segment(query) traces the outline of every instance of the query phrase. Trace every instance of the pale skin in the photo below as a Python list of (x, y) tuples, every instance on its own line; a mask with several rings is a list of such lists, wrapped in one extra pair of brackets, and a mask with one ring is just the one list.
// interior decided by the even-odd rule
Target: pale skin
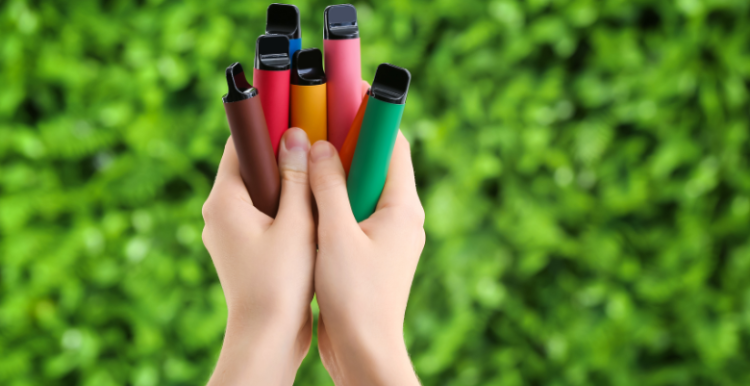
[[(231, 137), (227, 142), (213, 189), (203, 208), (205, 223), (203, 239), (216, 267), (228, 305), (228, 321), (223, 347), (209, 385), (292, 385), (297, 370), (309, 348), (312, 334), (311, 300), (315, 292), (320, 309), (318, 336), (322, 361), (336, 385), (419, 385), (403, 340), (404, 316), (412, 280), (425, 242), (423, 209), (417, 194), (408, 141), (400, 132), (394, 148), (385, 186), (374, 215), (358, 224), (349, 205), (344, 171), (335, 148), (327, 141), (318, 141), (311, 147), (303, 129), (291, 128), (282, 139), (278, 156), (283, 188), (278, 215), (273, 220), (254, 207), (240, 176), (238, 160)], [(313, 205), (317, 205), (318, 221), (313, 218)]]

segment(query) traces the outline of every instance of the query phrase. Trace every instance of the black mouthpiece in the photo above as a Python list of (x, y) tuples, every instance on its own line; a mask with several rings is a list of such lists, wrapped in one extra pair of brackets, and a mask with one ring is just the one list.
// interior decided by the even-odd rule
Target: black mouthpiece
[(396, 104), (404, 104), (406, 100), (410, 83), (411, 76), (408, 70), (387, 63), (383, 63), (378, 66), (370, 91), (370, 95), (374, 98), (386, 102)]
[(255, 68), (262, 70), (271, 70), (273, 71), (286, 70), (290, 68), (289, 48), (289, 40), (286, 36), (280, 35), (261, 35), (256, 42)]
[(354, 39), (359, 37), (356, 8), (350, 4), (328, 6), (324, 12), (324, 39), (336, 40), (345, 39)]
[(274, 3), (267, 8), (266, 30), (266, 34), (284, 35), (290, 39), (297, 39), (301, 38), (300, 14), (298, 8), (293, 5)]
[(320, 50), (316, 48), (312, 48), (295, 52), (293, 58), (293, 62), (291, 74), (291, 84), (308, 86), (325, 84), (327, 80), (323, 68), (323, 56)]
[(234, 102), (250, 98), (257, 95), (257, 89), (252, 87), (247, 81), (242, 66), (238, 61), (226, 68), (226, 78), (228, 86), (228, 93), (224, 95), (222, 99), (224, 103)]

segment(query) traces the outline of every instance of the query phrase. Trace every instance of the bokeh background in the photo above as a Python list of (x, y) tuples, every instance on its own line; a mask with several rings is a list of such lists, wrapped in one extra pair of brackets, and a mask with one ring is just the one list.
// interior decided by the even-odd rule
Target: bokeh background
[[(415, 277), (404, 333), (417, 371), (424, 385), (750, 385), (750, 173), (749, 167), (750, 5), (745, 0), (554, 0), (432, 1), (357, 1), (361, 32), (363, 77), (370, 81), (379, 62), (390, 62), (410, 69), (414, 77), (401, 129), (412, 142), (419, 192), (427, 212), (427, 245)], [(0, 5), (0, 385), (201, 385), (208, 379), (220, 349), (227, 314), (222, 291), (201, 238), (201, 207), (210, 189), (228, 132), (221, 100), (226, 65), (238, 60), (251, 67), (255, 38), (263, 33), (266, 2), (242, 0), (4, 1)], [(322, 14), (327, 2), (300, 0), (304, 47), (322, 46)], [(314, 345), (299, 372), (295, 385), (331, 385)]]

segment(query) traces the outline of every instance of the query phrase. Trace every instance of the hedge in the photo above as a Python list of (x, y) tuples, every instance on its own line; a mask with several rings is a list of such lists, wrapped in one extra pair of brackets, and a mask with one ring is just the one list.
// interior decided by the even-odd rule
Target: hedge
[[(401, 129), (411, 141), (420, 194), (427, 213), (427, 245), (420, 262), (407, 311), (405, 336), (417, 372), (425, 385), (750, 385), (750, 164), (750, 102), (750, 4), (742, 0), (554, 0), (432, 1), (381, 0), (356, 3), (360, 20), (364, 79), (371, 80), (378, 63), (389, 62), (409, 69), (414, 77)], [(0, 8), (0, 385), (201, 385), (208, 379), (220, 350), (227, 309), (212, 263), (201, 242), (201, 207), (211, 187), (228, 130), (220, 98), (224, 91), (223, 70), (233, 60), (251, 64), (255, 38), (263, 32), (266, 2), (213, 0), (3, 1)], [(304, 47), (321, 46), (324, 2), (300, 0)], [(313, 345), (297, 376), (297, 385), (332, 385)]]

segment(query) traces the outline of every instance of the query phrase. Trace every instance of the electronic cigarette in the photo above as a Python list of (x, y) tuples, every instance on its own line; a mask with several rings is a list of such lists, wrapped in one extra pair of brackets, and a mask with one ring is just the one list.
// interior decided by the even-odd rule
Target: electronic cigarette
[(289, 40), (286, 36), (278, 35), (262, 35), (257, 39), (256, 44), (255, 66), (253, 72), (253, 80), (258, 92), (267, 124), (274, 153), (278, 156), (278, 147), (282, 136), (289, 126), (289, 105), (290, 73)]
[(319, 140), (327, 140), (326, 82), (326, 76), (323, 70), (323, 57), (321, 51), (316, 48), (297, 51), (294, 55), (291, 74), (291, 126), (303, 129), (307, 134), (311, 144)]
[(357, 143), (369, 96), (369, 88), (363, 97), (359, 109), (345, 140), (340, 152), (340, 158), (346, 174), (348, 176), (350, 170), (351, 164)]
[(324, 43), (325, 65), (327, 80), (327, 100), (328, 140), (340, 151), (361, 102), (361, 75), (360, 42), (357, 21), (357, 15), (355, 7), (349, 4), (328, 6), (324, 13)]
[(348, 178), (347, 187), (352, 210), (358, 222), (366, 219), (374, 212), (384, 186), (394, 145), (396, 140), (408, 92), (411, 76), (408, 70), (385, 63), (379, 66), (372, 84)]
[(225, 110), (239, 162), (241, 176), (250, 195), (253, 205), (261, 211), (273, 218), (276, 214), (278, 209), (280, 193), (280, 179), (277, 165), (259, 96), (259, 91), (247, 82), (241, 63), (234, 63), (227, 68), (226, 73), (228, 92), (223, 98)]
[(289, 41), (289, 57), (293, 65), (293, 54), (301, 49), (301, 35), (300, 14), (298, 8), (294, 5), (274, 3), (267, 8), (266, 29), (266, 34), (283, 35), (288, 37)]

